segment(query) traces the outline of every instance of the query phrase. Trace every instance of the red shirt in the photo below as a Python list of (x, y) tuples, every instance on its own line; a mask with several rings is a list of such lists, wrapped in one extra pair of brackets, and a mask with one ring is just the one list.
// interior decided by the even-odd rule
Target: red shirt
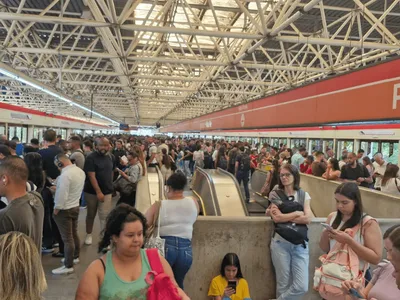
[(254, 165), (256, 169), (258, 165), (257, 161), (258, 157), (257, 155), (252, 155), (254, 154), (250, 155), (250, 156), (251, 161)]

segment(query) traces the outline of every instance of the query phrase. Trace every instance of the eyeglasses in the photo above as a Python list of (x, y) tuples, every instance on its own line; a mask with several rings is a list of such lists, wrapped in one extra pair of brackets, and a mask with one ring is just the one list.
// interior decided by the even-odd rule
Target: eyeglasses
[(288, 178), (293, 175), (290, 173), (282, 173), (281, 175), (280, 173), (280, 178), (283, 178), (286, 177)]

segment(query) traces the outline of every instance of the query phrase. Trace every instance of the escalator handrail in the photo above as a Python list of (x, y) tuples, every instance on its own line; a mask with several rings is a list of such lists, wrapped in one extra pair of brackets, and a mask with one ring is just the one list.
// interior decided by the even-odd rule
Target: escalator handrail
[(242, 206), (247, 217), (249, 214), (245, 201), (243, 194), (242, 194), (240, 186), (235, 176), (229, 172), (223, 169), (219, 168), (218, 167), (218, 171), (222, 172), (224, 174), (230, 176), (233, 181), (238, 191), (238, 192)]
[(158, 175), (159, 181), (159, 200), (165, 200), (166, 198), (164, 184), (164, 178), (162, 173), (159, 167), (160, 166), (156, 166), (156, 170)]
[[(221, 211), (219, 205), (220, 204), (216, 201), (215, 201), (217, 198), (217, 194), (215, 188), (215, 184), (210, 174), (204, 171), (205, 170), (197, 166), (196, 167), (196, 171), (197, 171), (203, 175), (206, 179), (210, 188), (212, 200), (213, 205), (216, 216), (221, 216)], [(209, 215), (210, 215), (208, 212), (206, 213)]]

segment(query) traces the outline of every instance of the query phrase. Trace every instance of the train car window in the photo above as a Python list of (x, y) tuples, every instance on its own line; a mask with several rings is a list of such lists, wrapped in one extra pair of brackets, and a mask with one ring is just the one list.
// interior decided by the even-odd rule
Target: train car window
[(310, 139), (309, 142), (309, 149), (312, 151), (316, 150), (317, 151), (323, 151), (323, 140), (319, 139)]
[(27, 143), (28, 139), (27, 134), (28, 129), (26, 127), (22, 127), (22, 135), (21, 142), (23, 143)]
[(336, 154), (337, 152), (340, 156), (344, 150), (347, 150), (347, 152), (353, 152), (354, 150), (354, 141), (352, 140), (337, 140), (336, 149)]
[(387, 160), (387, 162), (389, 162), (393, 164), (397, 164), (399, 163), (398, 159), (399, 153), (399, 143), (395, 142), (391, 142), (391, 148), (392, 152)]
[(0, 125), (0, 134), (5, 134), (5, 125)]
[(386, 142), (385, 140), (385, 142), (381, 142), (381, 152), (383, 156), (384, 159), (387, 160), (393, 155), (394, 149), (394, 143), (390, 141)]

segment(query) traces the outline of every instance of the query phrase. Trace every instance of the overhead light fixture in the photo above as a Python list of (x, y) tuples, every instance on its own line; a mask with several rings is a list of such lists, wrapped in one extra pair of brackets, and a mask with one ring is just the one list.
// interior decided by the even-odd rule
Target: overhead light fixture
[(86, 107), (73, 101), (73, 100), (67, 98), (56, 92), (52, 91), (45, 87), (23, 78), (14, 73), (7, 70), (3, 67), (1, 68), (0, 69), (0, 73), (13, 79), (30, 86), (43, 92), (47, 94), (65, 102), (71, 105), (71, 106), (75, 106), (81, 109), (91, 113), (114, 124), (118, 124), (120, 123), (116, 121), (97, 112), (93, 111)]

